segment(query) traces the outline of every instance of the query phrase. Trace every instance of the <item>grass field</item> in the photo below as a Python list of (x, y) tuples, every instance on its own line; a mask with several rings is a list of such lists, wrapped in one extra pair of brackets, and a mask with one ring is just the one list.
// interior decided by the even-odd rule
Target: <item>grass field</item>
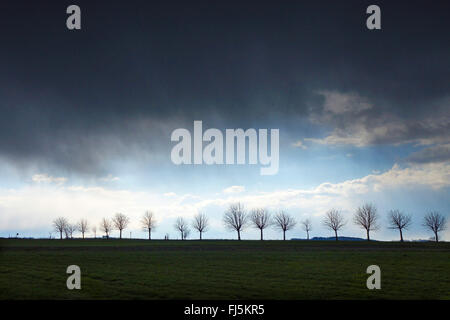
[[(341, 242), (271, 241), (181, 241), (113, 240), (36, 240), (0, 239), (0, 299), (450, 299), (450, 243)], [(81, 266), (81, 290), (67, 290), (66, 285), (66, 267), (73, 264)], [(367, 290), (366, 285), (366, 267), (373, 264), (381, 267), (381, 290)]]

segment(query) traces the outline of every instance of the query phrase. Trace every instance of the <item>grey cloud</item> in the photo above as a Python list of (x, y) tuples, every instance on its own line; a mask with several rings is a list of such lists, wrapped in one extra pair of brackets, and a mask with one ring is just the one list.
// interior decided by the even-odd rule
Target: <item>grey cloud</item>
[(444, 143), (450, 140), (450, 99), (446, 98), (442, 100), (428, 102), (429, 106), (422, 106), (425, 110), (434, 110), (423, 117), (421, 114), (411, 115), (407, 118), (401, 117), (397, 114), (395, 109), (387, 110), (373, 102), (353, 92), (345, 93), (334, 91), (322, 91), (318, 93), (324, 98), (323, 103), (313, 110), (310, 119), (313, 123), (322, 125), (328, 128), (330, 132), (325, 138), (308, 138), (304, 140), (316, 143), (335, 145), (349, 145), (362, 146), (384, 144), (397, 144), (412, 143), (425, 144)]
[(450, 161), (450, 144), (446, 144), (442, 145), (438, 145), (425, 148), (410, 155), (406, 160), (411, 163), (434, 163), (445, 162)]

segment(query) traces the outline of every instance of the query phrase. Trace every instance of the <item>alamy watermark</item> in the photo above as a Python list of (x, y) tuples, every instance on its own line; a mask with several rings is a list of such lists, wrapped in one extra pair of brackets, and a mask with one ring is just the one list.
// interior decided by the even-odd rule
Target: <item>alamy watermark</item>
[(67, 289), (71, 290), (75, 289), (80, 290), (81, 288), (81, 270), (79, 266), (75, 265), (71, 265), (67, 267), (66, 272), (68, 274), (72, 274), (67, 278), (66, 283)]
[(368, 278), (366, 282), (366, 285), (369, 290), (377, 289), (381, 289), (381, 270), (379, 266), (377, 265), (371, 265), (367, 267), (366, 272), (367, 274), (371, 274)]
[(260, 175), (273, 175), (277, 173), (279, 168), (279, 129), (270, 129), (270, 142), (268, 135), (268, 129), (257, 129), (250, 128), (244, 131), (243, 129), (225, 129), (225, 144), (223, 132), (214, 128), (207, 129), (204, 133), (202, 121), (194, 121), (194, 128), (193, 137), (188, 129), (180, 128), (173, 131), (171, 135), (171, 141), (178, 142), (172, 149), (171, 154), (171, 159), (174, 164), (199, 165), (203, 164), (210, 165), (232, 165), (236, 164), (241, 165), (246, 164), (248, 148), (248, 164), (252, 165), (261, 164)]

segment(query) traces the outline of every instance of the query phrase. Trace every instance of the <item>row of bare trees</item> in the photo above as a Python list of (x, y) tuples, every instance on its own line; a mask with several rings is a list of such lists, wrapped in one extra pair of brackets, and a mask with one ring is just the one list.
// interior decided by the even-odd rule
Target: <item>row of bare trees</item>
[[(199, 239), (202, 240), (202, 236), (208, 229), (209, 225), (209, 221), (207, 216), (203, 213), (198, 213), (194, 218), (192, 222), (192, 227), (199, 232)], [(182, 217), (178, 217), (175, 222), (174, 227), (179, 233), (180, 231), (181, 239), (182, 240), (186, 240), (190, 233), (189, 223)]]
[(74, 232), (78, 231), (82, 233), (82, 237), (84, 238), (86, 231), (87, 233), (88, 227), (88, 223), (86, 219), (81, 219), (78, 223), (74, 224), (69, 223), (67, 219), (63, 217), (59, 217), (53, 221), (53, 225), (56, 232), (60, 233), (60, 239), (64, 238), (63, 237), (63, 233), (66, 238), (72, 238)]
[[(89, 230), (89, 225), (87, 219), (82, 219), (75, 224), (70, 223), (65, 217), (58, 217), (53, 222), (54, 230), (59, 233), (61, 240), (64, 234), (65, 238), (73, 238), (73, 232), (79, 231), (82, 235), (83, 240), (85, 235)], [(122, 239), (122, 233), (128, 226), (130, 222), (129, 217), (121, 213), (117, 213), (112, 219), (104, 218), (101, 220), (99, 228), (105, 234), (106, 238), (109, 238), (110, 234), (113, 230), (118, 230), (120, 239)], [(143, 216), (141, 222), (143, 229), (148, 232), (149, 239), (151, 239), (151, 233), (156, 225), (155, 215), (150, 211), (146, 211)], [(93, 225), (91, 229), (96, 238), (97, 226)]]
[[(286, 232), (291, 229), (296, 225), (295, 219), (284, 211), (277, 213), (273, 218), (267, 209), (261, 208), (257, 208), (247, 212), (241, 203), (236, 203), (231, 205), (224, 214), (223, 219), (224, 224), (229, 230), (236, 231), (238, 240), (241, 240), (241, 233), (249, 226), (259, 229), (261, 240), (263, 240), (263, 233), (266, 228), (273, 226), (279, 229), (283, 232), (283, 239), (286, 240)], [(202, 240), (203, 233), (207, 231), (209, 226), (209, 221), (207, 217), (204, 213), (200, 213), (194, 217), (191, 225), (199, 234), (199, 239)], [(182, 240), (184, 240), (190, 235), (190, 224), (184, 217), (178, 217), (174, 225), (174, 227), (180, 234)]]
[[(370, 241), (370, 232), (373, 231), (379, 230), (380, 226), (379, 222), (380, 218), (376, 207), (372, 204), (365, 204), (357, 209), (353, 217), (353, 223), (366, 231), (367, 240)], [(400, 241), (403, 242), (403, 231), (408, 229), (412, 224), (412, 217), (398, 210), (391, 210), (388, 214), (389, 229), (398, 229), (400, 234)], [(446, 229), (446, 217), (435, 211), (430, 211), (425, 217), (422, 225), (433, 232), (436, 243), (439, 241), (439, 237), (438, 233)], [(342, 229), (346, 224), (347, 222), (342, 214), (337, 209), (331, 209), (326, 214), (323, 221), (323, 225), (327, 228), (334, 231), (336, 242), (338, 239), (338, 231)]]
[[(260, 240), (264, 239), (264, 230), (271, 227), (283, 232), (283, 240), (286, 240), (286, 232), (295, 227), (297, 223), (294, 217), (282, 210), (272, 215), (266, 208), (257, 208), (247, 211), (242, 204), (238, 202), (230, 205), (223, 215), (223, 222), (226, 228), (237, 233), (237, 239), (241, 241), (241, 234), (248, 226), (260, 230)], [(370, 241), (370, 233), (380, 229), (380, 217), (376, 207), (372, 204), (365, 204), (354, 211), (353, 223), (366, 231), (367, 240)], [(203, 213), (198, 213), (190, 223), (183, 217), (177, 217), (174, 227), (180, 234), (182, 240), (187, 239), (191, 231), (190, 226), (198, 232), (200, 241), (204, 233), (208, 231), (209, 223), (208, 217)], [(53, 223), (55, 231), (59, 233), (61, 237), (72, 238), (74, 232), (79, 231), (84, 239), (85, 235), (89, 230), (89, 224), (85, 218), (74, 224), (69, 223), (65, 217), (58, 217)], [(112, 230), (118, 230), (121, 240), (123, 230), (127, 228), (130, 221), (129, 217), (121, 213), (117, 213), (112, 219), (103, 218), (100, 223), (100, 229), (108, 239)], [(392, 210), (388, 213), (389, 229), (399, 229), (400, 241), (403, 241), (403, 231), (408, 229), (412, 224), (412, 217), (398, 210)], [(438, 233), (446, 229), (446, 217), (435, 211), (431, 211), (424, 217), (423, 226), (432, 231), (436, 242), (440, 241)], [(338, 232), (343, 229), (347, 222), (339, 210), (331, 209), (326, 213), (322, 222), (323, 226), (333, 231), (337, 242)], [(148, 232), (148, 239), (151, 240), (152, 231), (156, 226), (156, 221), (154, 213), (146, 210), (140, 222), (144, 231)], [(309, 233), (312, 229), (312, 224), (309, 218), (301, 222), (302, 229), (306, 232), (309, 241)], [(90, 228), (96, 237), (97, 226)]]
[(229, 209), (224, 214), (223, 221), (225, 226), (230, 230), (236, 231), (237, 233), (238, 240), (241, 240), (241, 233), (249, 226), (253, 227), (260, 230), (260, 239), (263, 240), (263, 233), (266, 228), (273, 227), (283, 232), (283, 240), (286, 240), (286, 232), (294, 227), (297, 223), (293, 217), (284, 211), (281, 210), (272, 217), (271, 213), (267, 209), (261, 208), (255, 208), (248, 213), (240, 202), (230, 205)]

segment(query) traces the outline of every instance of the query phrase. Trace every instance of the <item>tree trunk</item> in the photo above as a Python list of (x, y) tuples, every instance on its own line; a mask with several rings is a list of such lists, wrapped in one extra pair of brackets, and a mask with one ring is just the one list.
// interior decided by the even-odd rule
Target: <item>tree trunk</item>
[(439, 241), (438, 237), (438, 233), (436, 231), (435, 234), (435, 241), (438, 242)]
[(200, 232), (200, 240), (202, 240), (202, 232), (200, 230), (199, 234)]
[(307, 240), (309, 240), (309, 232), (307, 230)]
[(260, 240), (263, 240), (263, 229), (260, 229)]
[(400, 229), (400, 241), (403, 242), (404, 240), (403, 241), (402, 229)]
[(338, 241), (337, 229), (336, 231), (335, 229), (335, 240)]
[(84, 231), (82, 234), (82, 238), (84, 239)]
[(240, 230), (236, 231), (238, 232), (238, 240), (241, 240), (240, 234)]
[(151, 228), (148, 228), (148, 239), (151, 240)]
[(120, 230), (120, 239), (122, 239), (122, 230)]
[(60, 231), (60, 238), (62, 241), (62, 231)]
[(286, 240), (285, 233), (287, 231), (283, 230), (283, 240)]

